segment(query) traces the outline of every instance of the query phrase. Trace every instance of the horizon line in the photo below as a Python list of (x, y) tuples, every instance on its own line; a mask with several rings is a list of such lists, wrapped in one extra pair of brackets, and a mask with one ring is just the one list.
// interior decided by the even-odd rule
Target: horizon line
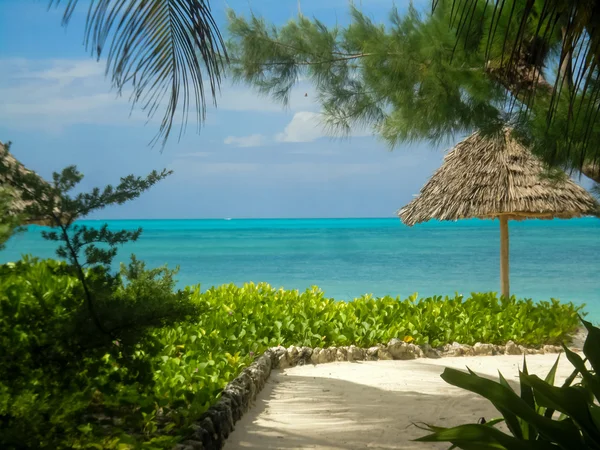
[(384, 216), (380, 217), (258, 217), (254, 218), (250, 217), (220, 217), (198, 218), (123, 218), (109, 218), (87, 219), (78, 219), (81, 220), (95, 221), (116, 220), (354, 220), (383, 219), (397, 219), (399, 220), (397, 216)]

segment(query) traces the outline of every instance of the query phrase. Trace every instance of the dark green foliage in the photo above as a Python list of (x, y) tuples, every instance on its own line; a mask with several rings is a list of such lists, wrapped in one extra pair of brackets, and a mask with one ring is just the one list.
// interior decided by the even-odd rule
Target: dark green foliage
[[(40, 262), (28, 257), (19, 262), (0, 266), (0, 444), (0, 448), (70, 448), (73, 444), (88, 448), (86, 442), (104, 448), (111, 448), (111, 441), (126, 443), (136, 439), (126, 435), (143, 428), (145, 411), (154, 411), (155, 403), (149, 395), (154, 385), (152, 357), (161, 349), (155, 338), (144, 332), (150, 327), (172, 324), (201, 314), (199, 305), (192, 302), (189, 295), (181, 291), (174, 292), (174, 272), (164, 268), (146, 271), (143, 264), (133, 258), (129, 267), (124, 267), (117, 277), (104, 277), (113, 292), (96, 303), (96, 312), (110, 330), (121, 334), (123, 338), (108, 345), (98, 335), (85, 303), (82, 285), (69, 264), (49, 260)], [(107, 432), (102, 425), (110, 424), (111, 429)]]
[[(490, 400), (502, 415), (502, 419), (482, 424), (472, 424), (449, 428), (426, 425), (424, 428), (434, 433), (417, 440), (424, 442), (450, 442), (456, 447), (465, 449), (482, 448), (513, 449), (595, 449), (600, 448), (600, 382), (598, 371), (600, 367), (600, 330), (588, 322), (582, 320), (588, 332), (583, 351), (591, 367), (587, 367), (582, 357), (563, 345), (566, 356), (574, 367), (573, 374), (559, 387), (553, 385), (558, 361), (544, 380), (528, 372), (525, 360), (520, 374), (520, 398), (500, 374), (500, 383), (477, 376), (474, 372), (467, 373), (447, 367), (441, 377), (448, 383), (478, 394)], [(506, 434), (492, 427), (501, 421), (505, 422), (512, 436)], [(582, 379), (575, 383), (578, 374)]]
[(174, 292), (174, 271), (163, 268), (148, 270), (135, 258), (116, 276), (102, 278), (99, 271), (87, 275), (103, 282), (108, 297), (100, 297), (95, 309), (107, 326), (125, 329), (121, 339), (109, 344), (99, 341), (83, 299), (81, 282), (65, 262), (25, 260), (0, 267), (0, 346), (0, 448), (137, 448), (142, 442), (153, 448), (169, 448), (187, 432), (187, 427), (215, 401), (226, 384), (266, 348), (279, 345), (336, 346), (355, 344), (364, 347), (398, 338), (436, 346), (456, 341), (471, 343), (480, 341), (500, 343), (510, 339), (522, 344), (539, 345), (563, 340), (576, 328), (578, 307), (553, 301), (539, 304), (513, 299), (500, 301), (492, 294), (474, 294), (466, 300), (461, 297), (398, 300), (391, 298), (373, 299), (367, 296), (347, 303), (326, 298), (316, 287), (303, 292), (274, 289), (267, 284), (217, 287), (202, 294), (197, 286)]
[[(108, 271), (120, 245), (130, 241), (136, 241), (142, 232), (141, 227), (133, 231), (126, 230), (112, 231), (107, 225), (97, 228), (74, 224), (74, 220), (83, 218), (92, 212), (103, 209), (111, 205), (119, 205), (136, 198), (155, 184), (170, 175), (171, 171), (152, 171), (147, 177), (138, 177), (131, 175), (123, 177), (116, 187), (109, 185), (103, 189), (95, 188), (90, 191), (73, 195), (72, 192), (84, 177), (73, 165), (52, 174), (53, 183), (47, 183), (36, 174), (26, 170), (17, 162), (11, 162), (7, 157), (10, 147), (9, 142), (0, 154), (0, 176), (7, 181), (8, 186), (17, 189), (24, 204), (23, 214), (28, 217), (35, 217), (38, 222), (47, 224), (59, 231), (42, 231), (42, 235), (46, 240), (63, 242), (57, 249), (57, 255), (68, 261), (81, 283), (89, 314), (93, 322), (93, 328), (107, 337), (116, 337), (103, 323), (96, 310), (96, 301), (112, 294), (108, 275)], [(91, 278), (84, 274), (84, 268), (90, 268)], [(95, 284), (96, 292), (92, 292), (91, 284)]]
[[(573, 113), (559, 119), (560, 123), (568, 129), (579, 126), (578, 118), (580, 111), (589, 116), (598, 116), (598, 52), (600, 16), (595, 1), (563, 0), (548, 0), (528, 1), (500, 0), (485, 2), (487, 14), (481, 14), (482, 0), (441, 0), (444, 6), (452, 5), (448, 20), (460, 37), (456, 45), (460, 45), (462, 41), (471, 42), (479, 34), (484, 34), (480, 50), (493, 65), (515, 84), (515, 94), (527, 97), (527, 104), (531, 106), (535, 89), (551, 91), (549, 103), (545, 105), (545, 119), (548, 131), (556, 127), (555, 115), (559, 107), (565, 107)], [(554, 58), (557, 67), (554, 85), (550, 85), (544, 77), (534, 77), (533, 70), (543, 71), (548, 60)], [(586, 129), (594, 126), (595, 119), (586, 123)], [(439, 6), (439, 0), (432, 0), (434, 9)], [(519, 79), (516, 74), (521, 74), (521, 86), (517, 86)], [(587, 143), (584, 136), (580, 143)]]

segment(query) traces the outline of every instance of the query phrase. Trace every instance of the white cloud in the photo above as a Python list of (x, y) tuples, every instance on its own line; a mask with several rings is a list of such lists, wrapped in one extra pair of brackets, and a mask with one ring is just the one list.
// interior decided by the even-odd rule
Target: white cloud
[[(275, 136), (276, 141), (283, 142), (310, 142), (323, 137), (329, 136), (325, 128), (323, 121), (322, 114), (308, 111), (301, 111), (294, 114), (293, 118), (283, 131)], [(372, 134), (364, 130), (355, 130), (349, 135), (355, 137), (366, 136)]]
[(324, 136), (323, 126), (320, 121), (320, 114), (306, 111), (302, 111), (294, 114), (294, 115), (291, 121), (285, 128), (283, 132), (276, 135), (275, 139), (280, 142), (310, 142)]
[[(126, 125), (147, 122), (146, 113), (137, 108), (132, 112), (129, 100), (130, 91), (125, 90), (122, 96), (117, 97), (104, 73), (106, 61), (97, 62), (92, 59), (53, 59), (41, 60), (6, 58), (0, 60), (0, 65), (3, 69), (3, 76), (0, 80), (0, 120), (5, 126), (29, 129), (46, 129), (59, 130), (67, 126), (78, 124), (97, 124)], [(256, 94), (249, 87), (230, 84), (227, 80), (222, 86), (222, 93), (217, 97), (218, 111), (246, 111), (280, 113), (302, 110), (307, 111), (318, 109), (314, 100), (316, 97), (303, 82), (291, 94), (290, 106), (286, 108), (266, 97)], [(155, 116), (151, 121), (153, 126), (159, 125), (163, 110), (159, 108)], [(208, 112), (208, 121), (218, 112), (211, 106)], [(190, 122), (195, 119), (190, 114)]]
[(234, 136), (229, 136), (225, 138), (224, 143), (228, 145), (233, 145), (239, 147), (256, 147), (266, 144), (267, 140), (265, 136), (260, 134), (253, 134), (251, 135), (238, 137)]

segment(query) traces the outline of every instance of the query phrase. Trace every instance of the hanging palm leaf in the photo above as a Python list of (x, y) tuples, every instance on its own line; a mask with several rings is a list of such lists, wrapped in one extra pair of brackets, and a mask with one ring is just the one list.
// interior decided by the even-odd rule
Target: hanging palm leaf
[[(206, 112), (206, 79), (213, 103), (220, 84), (226, 56), (222, 38), (211, 13), (208, 0), (89, 0), (84, 41), (87, 49), (97, 58), (106, 56), (106, 73), (119, 95), (128, 87), (132, 88), (131, 98), (132, 106), (141, 106), (150, 120), (160, 108), (164, 112), (159, 131), (154, 141), (162, 140), (163, 145), (169, 137), (176, 119), (176, 111), (181, 108), (181, 132), (185, 129), (190, 108), (195, 108), (198, 125), (203, 122)], [(78, 4), (79, 0), (50, 0), (50, 7), (64, 6), (63, 25), (68, 25)]]

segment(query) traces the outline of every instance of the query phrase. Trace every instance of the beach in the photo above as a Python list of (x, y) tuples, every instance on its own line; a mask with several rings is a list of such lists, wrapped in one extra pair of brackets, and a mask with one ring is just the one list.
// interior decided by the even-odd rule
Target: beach
[[(253, 406), (235, 426), (235, 430), (226, 441), (225, 450), (246, 449), (302, 449), (317, 448), (322, 450), (387, 449), (420, 450), (449, 448), (449, 443), (433, 444), (412, 441), (429, 433), (416, 427), (413, 423), (422, 422), (445, 427), (477, 422), (482, 416), (487, 420), (500, 416), (498, 412), (486, 399), (445, 383), (440, 376), (446, 366), (464, 370), (466, 366), (480, 375), (497, 380), (498, 369), (518, 392), (518, 370), (522, 368), (523, 356), (455, 357), (401, 361), (343, 362), (303, 366), (273, 371), (264, 389), (258, 396)], [(557, 354), (527, 355), (528, 372), (544, 377), (557, 359)], [(555, 383), (560, 384), (572, 371), (572, 367), (562, 354)]]

